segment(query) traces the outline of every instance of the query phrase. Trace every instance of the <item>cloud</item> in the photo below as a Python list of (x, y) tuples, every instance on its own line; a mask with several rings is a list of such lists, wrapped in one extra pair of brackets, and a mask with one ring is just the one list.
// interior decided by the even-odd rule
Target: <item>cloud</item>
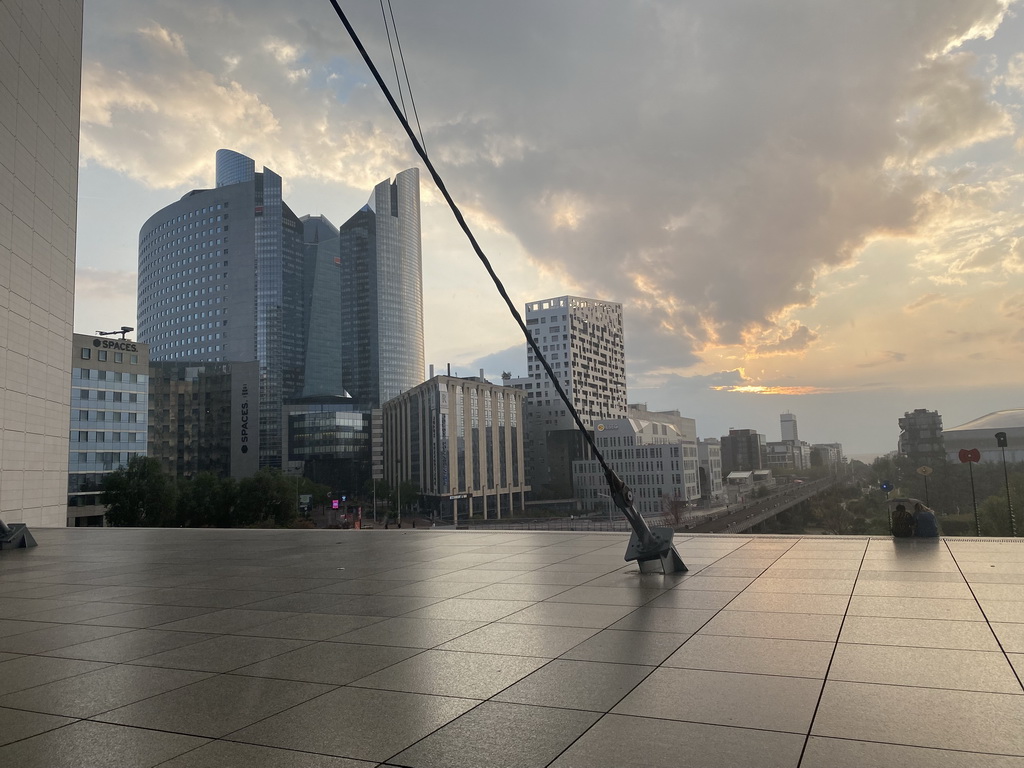
[(757, 356), (798, 353), (804, 351), (819, 338), (818, 334), (803, 325), (792, 323), (788, 328), (779, 330), (773, 334), (774, 338), (769, 342), (760, 344), (754, 349)]
[(910, 313), (916, 312), (943, 299), (943, 295), (936, 292), (932, 292), (923, 295), (905, 307), (903, 311)]
[(907, 357), (906, 353), (894, 351), (884, 351), (874, 360), (856, 365), (857, 368), (873, 368), (888, 365), (892, 363), (902, 363), (906, 361)]

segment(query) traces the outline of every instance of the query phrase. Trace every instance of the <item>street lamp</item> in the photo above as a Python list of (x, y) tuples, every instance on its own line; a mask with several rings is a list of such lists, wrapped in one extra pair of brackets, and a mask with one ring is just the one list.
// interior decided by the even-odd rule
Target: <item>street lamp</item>
[(998, 432), (994, 434), (997, 441), (997, 446), (1001, 448), (1003, 466), (1004, 470), (1004, 479), (1007, 496), (1008, 511), (1012, 536), (1016, 537), (1017, 533), (1009, 486), (1005, 453), (1005, 449), (1008, 445), (1008, 441), (1006, 432)]

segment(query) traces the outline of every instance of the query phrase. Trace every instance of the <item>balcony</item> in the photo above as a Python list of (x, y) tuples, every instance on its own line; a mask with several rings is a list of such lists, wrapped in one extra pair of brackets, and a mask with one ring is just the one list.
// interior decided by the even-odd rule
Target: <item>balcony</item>
[(579, 768), (772, 766), (780, 768), (1010, 766), (1024, 763), (1024, 694), (1024, 546), (1017, 540), (894, 541), (882, 538), (697, 536), (676, 540), (690, 573), (646, 576), (622, 560), (626, 537), (613, 533), (485, 533), (435, 530), (343, 531), (47, 529), (33, 531), (40, 547), (0, 553), (0, 765), (161, 767), (218, 766), (478, 768), (484, 766)]

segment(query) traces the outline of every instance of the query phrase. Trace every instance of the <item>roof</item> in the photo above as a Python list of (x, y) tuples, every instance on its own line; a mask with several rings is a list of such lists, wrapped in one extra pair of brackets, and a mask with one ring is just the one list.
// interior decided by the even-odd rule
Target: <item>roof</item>
[(990, 430), (1024, 428), (1024, 409), (1009, 409), (993, 412), (953, 428), (944, 429), (944, 433), (959, 431), (978, 430)]
[(603, 768), (900, 766), (1009, 765), (1024, 756), (1022, 685), (1024, 642), (1019, 574), (1024, 572), (1024, 540), (676, 535), (676, 546), (691, 570), (685, 574), (642, 574), (623, 558), (628, 536), (618, 533), (552, 532), (116, 529), (33, 529), (38, 548), (0, 552), (0, 712), (0, 766), (329, 766), (333, 768), (527, 766), (542, 768)]

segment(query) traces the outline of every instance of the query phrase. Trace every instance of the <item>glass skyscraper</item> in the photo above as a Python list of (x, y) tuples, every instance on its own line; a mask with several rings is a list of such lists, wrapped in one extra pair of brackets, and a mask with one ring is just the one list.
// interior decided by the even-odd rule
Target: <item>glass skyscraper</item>
[(343, 383), (356, 402), (373, 408), (424, 382), (423, 302), (418, 168), (400, 172), (394, 180), (385, 180), (376, 186), (368, 204), (350, 218), (340, 229)]
[(217, 152), (217, 188), (193, 191), (148, 219), (140, 232), (138, 290), (138, 339), (149, 344), (152, 361), (259, 361), (259, 465), (279, 468), (282, 463), (282, 410), (285, 398), (301, 395), (304, 380), (306, 321), (306, 304), (303, 298), (304, 243), (302, 223), (282, 200), (282, 178), (267, 168), (256, 174), (252, 159), (226, 149)]

